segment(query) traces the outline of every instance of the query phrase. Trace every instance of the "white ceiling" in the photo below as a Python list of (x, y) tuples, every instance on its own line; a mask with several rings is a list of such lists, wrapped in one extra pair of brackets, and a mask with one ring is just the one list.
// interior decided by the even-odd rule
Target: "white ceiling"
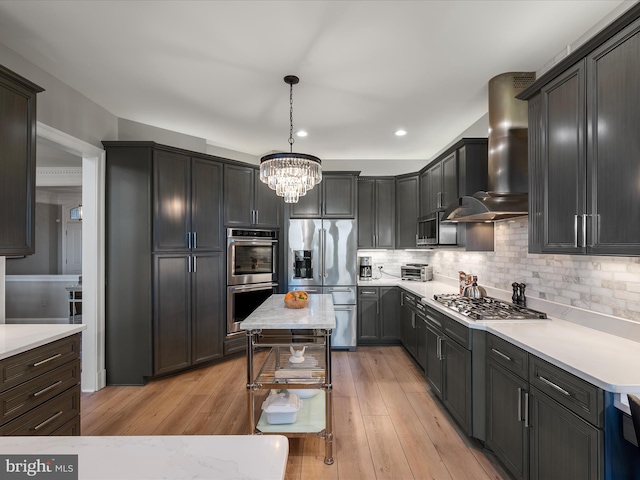
[[(507, 71), (536, 71), (611, 12), (631, 3), (617, 0), (377, 1), (113, 1), (0, 0), (0, 42), (77, 90), (119, 117), (203, 138), (210, 144), (258, 156), (276, 150), (288, 149), (289, 121), (289, 91), (282, 78), (289, 73), (299, 76), (302, 82), (294, 88), (294, 129), (306, 129), (310, 136), (297, 140), (293, 149), (328, 159), (430, 159), (487, 112), (487, 80)], [(393, 132), (400, 127), (409, 131), (405, 137), (395, 137)]]

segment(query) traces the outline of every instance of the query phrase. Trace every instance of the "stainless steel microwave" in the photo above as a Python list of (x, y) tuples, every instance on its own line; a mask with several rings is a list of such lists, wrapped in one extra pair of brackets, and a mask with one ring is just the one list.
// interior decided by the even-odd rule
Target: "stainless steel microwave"
[(435, 212), (418, 219), (417, 232), (417, 246), (457, 245), (457, 224), (453, 223), (441, 223), (443, 212)]

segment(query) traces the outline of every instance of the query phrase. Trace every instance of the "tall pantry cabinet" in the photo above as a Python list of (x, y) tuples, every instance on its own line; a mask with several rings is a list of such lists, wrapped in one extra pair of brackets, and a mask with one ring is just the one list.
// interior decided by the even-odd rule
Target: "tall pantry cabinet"
[(143, 384), (147, 378), (166, 374), (221, 357), (224, 334), (224, 265), (222, 207), (223, 164), (179, 149), (157, 145), (153, 142), (103, 142), (107, 151), (106, 246), (106, 351), (107, 383), (111, 385)]

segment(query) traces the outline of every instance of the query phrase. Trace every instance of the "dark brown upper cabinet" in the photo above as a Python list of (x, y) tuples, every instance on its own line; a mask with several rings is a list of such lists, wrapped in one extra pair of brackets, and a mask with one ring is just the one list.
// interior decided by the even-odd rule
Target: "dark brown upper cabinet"
[(29, 255), (35, 253), (35, 185), (36, 163), (36, 95), (44, 89), (0, 65), (0, 139), (0, 217), (0, 256)]
[(290, 218), (336, 218), (353, 219), (356, 215), (357, 176), (359, 172), (328, 172), (323, 174), (322, 181), (290, 207)]
[(524, 96), (529, 102), (530, 129), (529, 146), (530, 189), (529, 252), (603, 255), (640, 255), (640, 190), (638, 180), (640, 176), (640, 144), (636, 138), (640, 126), (640, 20), (636, 19), (615, 32), (606, 29), (607, 37), (563, 71)]
[(371, 248), (392, 249), (395, 245), (395, 177), (385, 178), (361, 177), (358, 181), (358, 248)]
[(258, 168), (231, 164), (226, 164), (224, 171), (224, 210), (225, 226), (279, 227), (283, 220), (284, 199), (280, 197), (264, 183), (260, 181)]
[(457, 200), (458, 196), (458, 169), (456, 157), (455, 151), (433, 163), (420, 173), (420, 216), (428, 215), (433, 212), (445, 209), (449, 204)]
[(419, 207), (419, 177), (417, 173), (396, 177), (396, 213), (395, 248), (416, 248), (417, 244), (417, 222)]

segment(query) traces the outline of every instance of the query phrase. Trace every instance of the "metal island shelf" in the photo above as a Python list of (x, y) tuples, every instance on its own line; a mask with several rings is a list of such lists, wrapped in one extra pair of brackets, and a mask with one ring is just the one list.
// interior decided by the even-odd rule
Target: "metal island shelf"
[[(274, 295), (269, 298), (241, 323), (241, 327), (247, 334), (247, 366), (248, 434), (278, 434), (293, 437), (319, 435), (325, 442), (325, 464), (333, 464), (333, 438), (332, 411), (333, 405), (331, 375), (331, 335), (335, 325), (335, 315), (331, 295), (309, 295), (308, 307), (300, 309), (287, 309), (284, 305), (283, 295)], [(263, 390), (321, 389), (320, 393), (303, 400), (295, 422), (286, 424), (268, 424), (265, 412), (257, 418), (256, 392)], [(295, 364), (289, 360), (292, 356), (291, 347), (298, 351), (304, 348), (304, 361)], [(256, 349), (270, 349), (267, 357), (261, 365), (256, 365), (255, 354)]]

